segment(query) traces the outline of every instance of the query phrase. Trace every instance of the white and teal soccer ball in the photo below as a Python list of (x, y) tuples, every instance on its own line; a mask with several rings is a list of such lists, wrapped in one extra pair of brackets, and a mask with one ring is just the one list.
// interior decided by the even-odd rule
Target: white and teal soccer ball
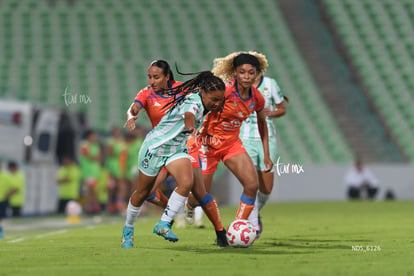
[(238, 219), (240, 220), (236, 220), (231, 223), (227, 230), (227, 239), (230, 246), (235, 247), (248, 247), (252, 245), (256, 238), (256, 231), (252, 223), (247, 220), (246, 220)]

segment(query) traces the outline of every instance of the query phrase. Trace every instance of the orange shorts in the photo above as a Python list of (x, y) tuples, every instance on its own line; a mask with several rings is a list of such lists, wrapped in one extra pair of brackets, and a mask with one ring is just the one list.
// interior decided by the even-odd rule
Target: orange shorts
[(242, 141), (239, 139), (231, 144), (224, 146), (219, 147), (221, 148), (215, 149), (208, 145), (203, 145), (200, 151), (200, 155), (203, 173), (204, 174), (211, 174), (215, 172), (220, 161), (224, 161), (223, 162), (232, 157), (246, 152), (246, 150), (243, 145)]
[(190, 157), (190, 158), (192, 165), (193, 168), (201, 168), (201, 160), (199, 154), (199, 149), (197, 145), (193, 136), (191, 134), (187, 140), (188, 155), (189, 153)]

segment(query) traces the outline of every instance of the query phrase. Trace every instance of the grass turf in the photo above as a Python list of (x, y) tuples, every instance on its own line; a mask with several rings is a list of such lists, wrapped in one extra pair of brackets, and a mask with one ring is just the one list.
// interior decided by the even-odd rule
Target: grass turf
[[(250, 248), (231, 248), (219, 249), (215, 247), (215, 233), (205, 216), (206, 229), (198, 229), (188, 226), (184, 229), (173, 229), (180, 239), (178, 243), (170, 243), (151, 233), (160, 216), (144, 217), (137, 222), (135, 230), (135, 249), (121, 249), (120, 244), (123, 218), (104, 218), (104, 223), (89, 226), (69, 227), (62, 225), (46, 227), (51, 221), (62, 220), (64, 218), (40, 219), (24, 219), (8, 222), (4, 228), (5, 238), (0, 241), (0, 275), (181, 275), (370, 275), (414, 275), (414, 227), (413, 218), (414, 202), (349, 202), (283, 203), (269, 204), (262, 211), (264, 230), (261, 238)], [(223, 222), (227, 227), (236, 211), (236, 207), (221, 208)], [(31, 229), (30, 225), (37, 225), (36, 229)]]

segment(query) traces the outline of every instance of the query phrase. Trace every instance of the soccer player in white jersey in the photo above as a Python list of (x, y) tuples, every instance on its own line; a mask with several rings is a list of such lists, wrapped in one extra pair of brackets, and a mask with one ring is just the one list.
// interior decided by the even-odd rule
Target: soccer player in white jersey
[[(257, 169), (259, 180), (259, 188), (254, 208), (249, 217), (249, 219), (254, 225), (257, 231), (258, 238), (262, 230), (262, 225), (259, 213), (266, 203), (272, 191), (274, 184), (274, 167), (270, 172), (266, 172), (266, 167), (264, 163), (264, 154), (261, 140), (258, 128), (256, 113), (252, 113), (247, 120), (244, 121), (240, 130), (240, 137), (243, 142), (243, 144)], [(273, 121), (274, 118), (278, 118), (286, 114), (286, 108), (284, 100), (288, 99), (282, 95), (279, 85), (274, 79), (264, 76), (263, 73), (256, 79), (254, 85), (262, 94), (265, 100), (265, 105), (264, 110), (266, 117), (269, 139), (269, 154), (274, 165), (277, 161), (277, 149), (276, 130)], [(248, 52), (255, 56), (266, 69), (267, 66), (267, 60), (264, 54), (254, 51)]]
[(153, 233), (173, 242), (178, 241), (178, 237), (171, 231), (171, 222), (182, 207), (187, 199), (193, 184), (193, 171), (190, 157), (187, 152), (186, 142), (189, 134), (198, 135), (198, 129), (207, 113), (220, 107), (224, 99), (225, 86), (224, 82), (209, 71), (203, 71), (192, 79), (172, 89), (171, 93), (175, 95), (173, 105), (160, 121), (146, 137), (140, 151), (138, 159), (139, 171), (139, 178), (137, 188), (132, 195), (128, 204), (126, 220), (123, 230), (121, 248), (133, 248), (134, 228), (135, 222), (141, 211), (142, 205), (149, 195), (160, 170), (164, 166), (177, 182), (177, 187), (171, 195), (159, 222), (154, 226)]

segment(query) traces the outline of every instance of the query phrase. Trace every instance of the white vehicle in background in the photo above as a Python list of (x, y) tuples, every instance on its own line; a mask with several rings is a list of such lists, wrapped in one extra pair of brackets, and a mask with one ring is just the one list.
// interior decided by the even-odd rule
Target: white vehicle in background
[(65, 111), (52, 108), (39, 108), (28, 102), (21, 102), (9, 100), (0, 100), (0, 161), (2, 161), (4, 167), (5, 162), (14, 161), (18, 163), (21, 169), (25, 171), (26, 181), (26, 187), (25, 204), (23, 207), (24, 214), (41, 214), (54, 212), (56, 208), (57, 192), (57, 186), (55, 180), (55, 176), (59, 161), (63, 156), (67, 155), (77, 159), (78, 147), (82, 134), (85, 128), (85, 122), (84, 117), (80, 114), (70, 113)]
[(11, 160), (21, 163), (26, 161), (29, 148), (32, 143), (32, 126), (33, 108), (31, 103), (26, 102), (2, 101), (0, 103), (0, 159)]

